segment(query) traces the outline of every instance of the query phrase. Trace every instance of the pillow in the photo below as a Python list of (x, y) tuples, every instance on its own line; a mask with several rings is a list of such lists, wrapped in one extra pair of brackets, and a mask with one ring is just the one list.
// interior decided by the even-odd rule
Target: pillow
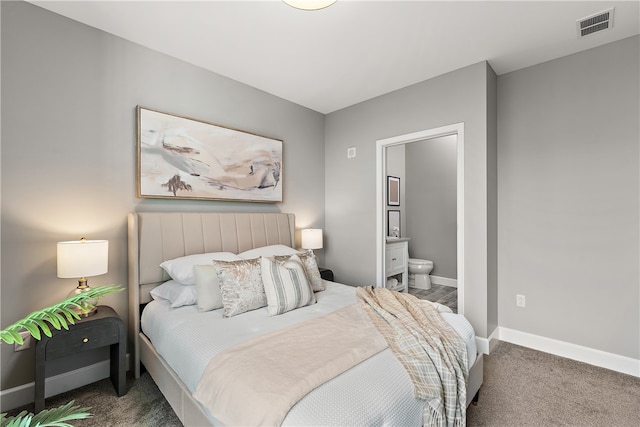
[(162, 262), (160, 266), (175, 281), (183, 285), (191, 285), (195, 284), (195, 278), (193, 268), (195, 265), (210, 264), (212, 259), (227, 261), (240, 259), (238, 256), (230, 252), (216, 252), (212, 253), (197, 254), (180, 257)]
[[(316, 256), (313, 252), (302, 252), (296, 254), (302, 262), (307, 279), (314, 292), (322, 291), (326, 289), (325, 284), (320, 274)], [(279, 261), (287, 261), (291, 256), (275, 256), (274, 258)]]
[(149, 292), (154, 299), (160, 299), (170, 301), (171, 307), (175, 308), (188, 305), (194, 305), (197, 301), (197, 295), (195, 286), (184, 286), (173, 280), (170, 280), (154, 288)]
[(316, 302), (313, 290), (307, 280), (302, 262), (297, 255), (292, 255), (287, 261), (278, 261), (274, 259), (265, 257), (261, 257), (261, 266), (263, 282), (268, 304), (267, 311), (270, 316), (279, 315), (297, 308), (313, 304)]
[(258, 258), (262, 256), (269, 257), (280, 255), (290, 255), (297, 254), (298, 251), (288, 246), (280, 244), (275, 245), (270, 245), (252, 249), (238, 254), (239, 258), (248, 259)]
[(260, 258), (255, 259), (232, 261), (213, 261), (213, 265), (217, 272), (221, 293), (223, 308), (223, 317), (230, 317), (266, 306), (267, 302), (264, 287), (262, 282)]
[(198, 265), (194, 266), (195, 285), (197, 293), (197, 303), (199, 311), (209, 311), (221, 308), (223, 307), (220, 287), (216, 269), (212, 264), (210, 265)]

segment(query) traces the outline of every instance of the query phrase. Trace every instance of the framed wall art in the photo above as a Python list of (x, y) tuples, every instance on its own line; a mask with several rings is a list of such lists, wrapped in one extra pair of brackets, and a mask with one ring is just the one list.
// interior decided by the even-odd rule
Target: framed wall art
[(392, 237), (401, 237), (401, 224), (400, 226), (401, 218), (401, 211), (397, 210), (387, 210), (387, 236)]
[(137, 196), (143, 198), (187, 199), (263, 202), (281, 202), (283, 198), (283, 141), (173, 114), (153, 110), (137, 106)]
[(392, 176), (387, 176), (387, 206), (400, 206), (400, 178)]

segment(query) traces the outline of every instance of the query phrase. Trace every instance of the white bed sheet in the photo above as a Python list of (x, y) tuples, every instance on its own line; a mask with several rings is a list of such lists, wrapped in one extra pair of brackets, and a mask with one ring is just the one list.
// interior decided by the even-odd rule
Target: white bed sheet
[[(203, 372), (210, 359), (224, 349), (258, 335), (280, 329), (299, 322), (320, 316), (355, 302), (355, 287), (348, 286), (326, 281), (327, 290), (316, 293), (318, 302), (314, 305), (294, 310), (279, 316), (267, 316), (266, 307), (229, 318), (222, 318), (222, 309), (203, 313), (198, 311), (197, 306), (173, 308), (166, 301), (154, 301), (148, 304), (142, 314), (141, 323), (142, 330), (151, 341), (156, 349), (183, 381), (190, 391), (194, 391)], [(423, 403), (415, 399), (411, 380), (402, 366), (393, 355), (391, 350), (387, 349), (337, 377), (310, 393), (295, 405), (285, 419), (283, 425), (324, 425), (328, 426), (349, 425), (422, 425)], [(466, 341), (470, 368), (476, 357), (475, 335), (472, 326), (463, 316), (451, 313), (443, 313), (443, 317), (460, 335)]]

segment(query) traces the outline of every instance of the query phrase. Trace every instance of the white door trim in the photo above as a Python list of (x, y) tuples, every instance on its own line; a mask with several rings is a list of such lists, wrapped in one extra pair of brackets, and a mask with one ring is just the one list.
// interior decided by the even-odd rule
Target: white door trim
[(383, 287), (385, 282), (384, 272), (385, 260), (386, 227), (385, 202), (386, 148), (392, 146), (452, 135), (457, 135), (457, 285), (458, 312), (464, 315), (464, 122), (454, 124), (383, 139), (376, 141), (376, 287)]

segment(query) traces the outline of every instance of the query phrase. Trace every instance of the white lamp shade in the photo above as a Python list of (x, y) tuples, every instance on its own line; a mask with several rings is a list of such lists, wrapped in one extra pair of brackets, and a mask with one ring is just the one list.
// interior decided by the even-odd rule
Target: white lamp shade
[(323, 238), (322, 229), (303, 229), (301, 232), (301, 243), (303, 249), (319, 249), (323, 248)]
[(57, 277), (62, 278), (78, 278), (95, 276), (108, 273), (108, 240), (83, 240), (76, 241), (57, 242)]

